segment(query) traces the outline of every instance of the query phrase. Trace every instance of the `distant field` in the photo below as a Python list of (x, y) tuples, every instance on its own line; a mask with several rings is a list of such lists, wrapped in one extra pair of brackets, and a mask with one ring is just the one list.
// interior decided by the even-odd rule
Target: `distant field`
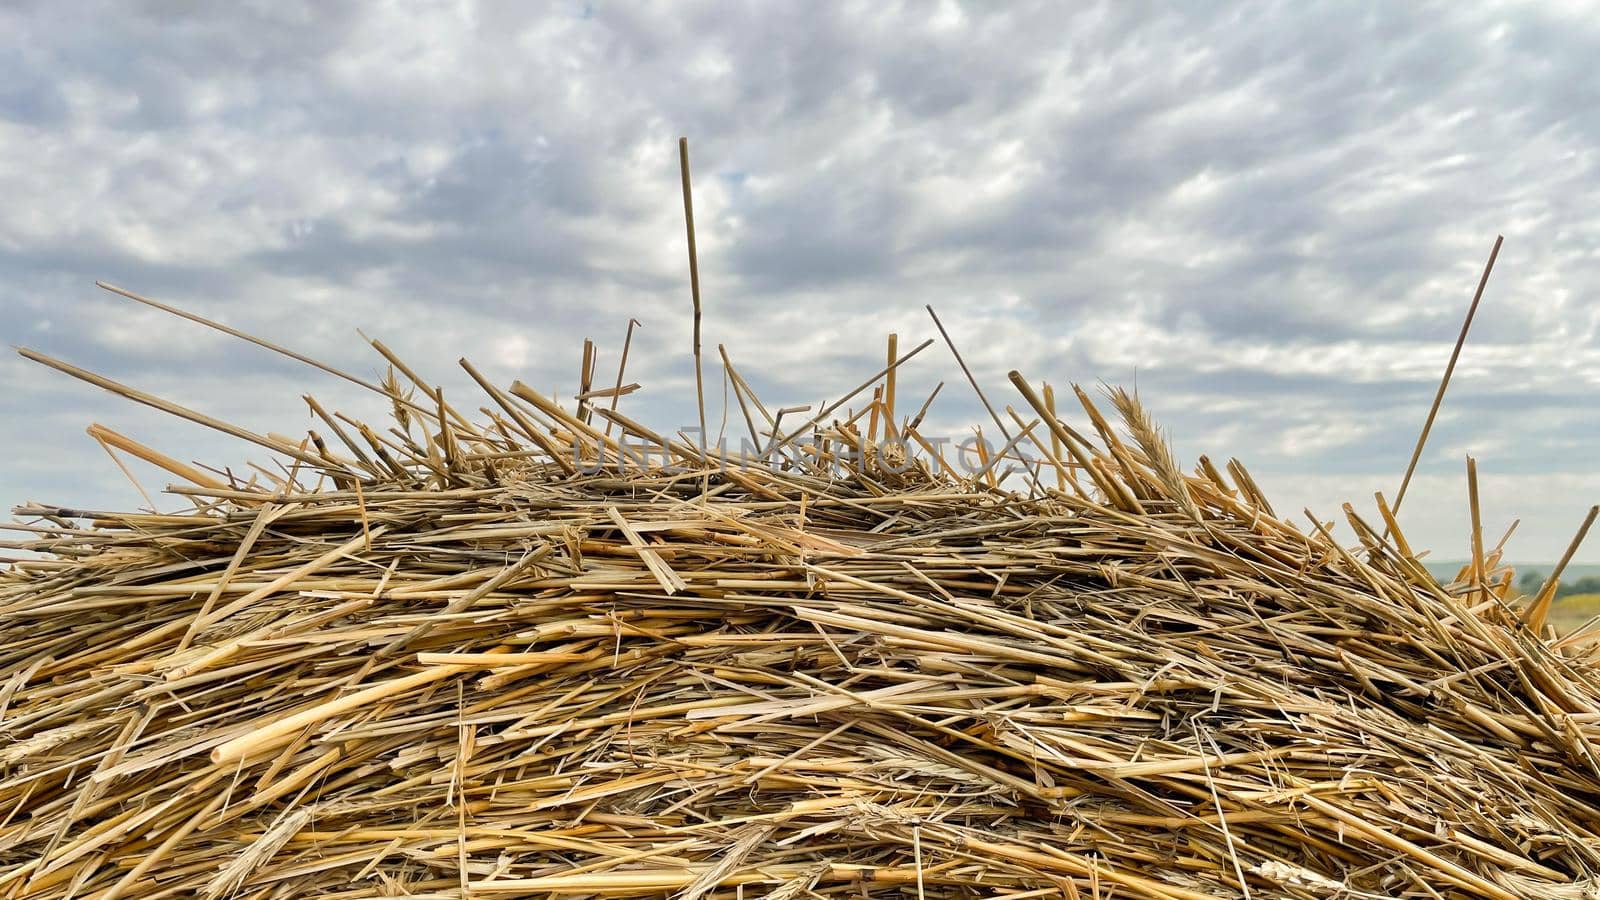
[(1574, 594), (1560, 599), (1552, 605), (1551, 621), (1559, 630), (1564, 631), (1579, 627), (1600, 614), (1600, 594)]
[[(1551, 607), (1550, 621), (1558, 630), (1564, 632), (1581, 626), (1600, 614), (1600, 593), (1574, 594), (1558, 598)], [(1458, 560), (1425, 563), (1430, 572), (1442, 581), (1449, 582), (1466, 563)], [(1569, 583), (1573, 580), (1596, 576), (1600, 576), (1600, 564), (1571, 564), (1563, 572), (1562, 581)], [(1553, 569), (1553, 563), (1514, 565), (1519, 578), (1528, 572), (1535, 572), (1541, 579)]]

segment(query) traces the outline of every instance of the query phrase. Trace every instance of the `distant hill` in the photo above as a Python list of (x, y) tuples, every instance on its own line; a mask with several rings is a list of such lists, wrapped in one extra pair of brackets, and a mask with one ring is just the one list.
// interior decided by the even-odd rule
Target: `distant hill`
[[(1577, 593), (1573, 590), (1592, 590), (1588, 585), (1578, 585), (1579, 581), (1600, 576), (1600, 564), (1568, 564), (1562, 575), (1562, 593), (1558, 595), (1550, 614), (1549, 622), (1560, 632), (1565, 633), (1587, 624), (1600, 613), (1600, 593)], [(1425, 565), (1432, 574), (1443, 582), (1453, 579), (1467, 561), (1425, 561)], [(1554, 567), (1554, 563), (1526, 563), (1514, 566), (1519, 582), (1531, 572), (1536, 574), (1536, 583), (1541, 583)]]
[[(1428, 559), (1423, 562), (1429, 571), (1442, 581), (1449, 581), (1464, 566), (1469, 563), (1465, 560), (1447, 560), (1435, 561)], [(1562, 577), (1563, 582), (1571, 582), (1588, 577), (1600, 577), (1600, 564), (1580, 564), (1575, 563), (1567, 565)], [(1553, 561), (1544, 563), (1513, 563), (1519, 580), (1529, 572), (1535, 572), (1542, 580), (1554, 567)]]

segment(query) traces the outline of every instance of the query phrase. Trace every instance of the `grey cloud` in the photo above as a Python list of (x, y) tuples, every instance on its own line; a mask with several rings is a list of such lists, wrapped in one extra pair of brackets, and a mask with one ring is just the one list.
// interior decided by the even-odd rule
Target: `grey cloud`
[[(583, 336), (598, 338), (611, 366), (628, 316), (645, 319), (629, 368), (647, 389), (626, 402), (665, 428), (692, 418), (676, 135), (692, 138), (708, 333), (776, 403), (816, 403), (880, 367), (884, 331), (900, 331), (902, 345), (934, 334), (920, 306), (936, 306), (991, 391), (1014, 366), (1039, 379), (1137, 382), (1184, 454), (1240, 455), (1288, 491), (1337, 475), (1357, 501), (1396, 482), (1493, 234), (1509, 238), (1426, 466), (1454, 478), (1460, 452), (1481, 447), (1486, 471), (1590, 484), (1589, 446), (1600, 434), (1589, 396), (1600, 379), (1600, 227), (1593, 57), (1600, 26), (1554, 9), (1447, 4), (1097, 4), (561, 4), (537, 14), (512, 6), (211, 5), (163, 2), (95, 5), (11, 4), (0, 17), (0, 159), (0, 338), (44, 349), (275, 431), (304, 427), (294, 375), (284, 362), (97, 295), (89, 282), (101, 277), (273, 337), (367, 377), (383, 366), (352, 334), (362, 326), (455, 392), (465, 387), (453, 360), (465, 352), (494, 374), (569, 391)], [(65, 470), (99, 463), (80, 430), (93, 417), (154, 429), (153, 420), (29, 367), (0, 366), (0, 446), (37, 459), (37, 446), (76, 448), (0, 475), (0, 493), (32, 497), (45, 487), (119, 490), (120, 475), (89, 483)], [(933, 347), (905, 374), (910, 397), (949, 381), (929, 419), (942, 428), (986, 420), (943, 348)], [(1460, 529), (1419, 507), (1421, 541), (1457, 549)], [(184, 430), (194, 453), (237, 463), (250, 449)], [(303, 386), (356, 409), (369, 399), (321, 378)], [(1525, 524), (1534, 542), (1560, 540)]]

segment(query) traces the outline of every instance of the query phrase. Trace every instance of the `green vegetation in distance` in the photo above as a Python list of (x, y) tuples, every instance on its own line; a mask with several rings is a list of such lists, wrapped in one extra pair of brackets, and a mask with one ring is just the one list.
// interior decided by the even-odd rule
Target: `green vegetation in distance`
[(1569, 594), (1552, 604), (1549, 621), (1561, 632), (1565, 633), (1584, 625), (1600, 614), (1600, 593)]
[[(1571, 564), (1564, 570), (1548, 620), (1561, 632), (1568, 632), (1585, 624), (1600, 614), (1600, 564)], [(1513, 565), (1517, 575), (1511, 596), (1528, 596), (1537, 592), (1553, 568), (1553, 563)], [(1439, 561), (1425, 563), (1430, 572), (1442, 582), (1449, 583), (1467, 563), (1463, 561)]]
[[(1564, 572), (1556, 594), (1558, 599), (1577, 594), (1600, 593), (1600, 564), (1569, 564)], [(1553, 563), (1510, 564), (1518, 575), (1514, 586), (1516, 594), (1529, 595), (1535, 594), (1554, 567)], [(1463, 567), (1467, 566), (1467, 561), (1425, 561), (1426, 568), (1443, 583), (1449, 583)]]

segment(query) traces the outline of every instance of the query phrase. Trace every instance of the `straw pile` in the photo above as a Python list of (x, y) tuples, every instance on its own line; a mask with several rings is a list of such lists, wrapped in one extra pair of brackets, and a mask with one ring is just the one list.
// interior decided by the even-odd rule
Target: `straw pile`
[(1587, 652), (1519, 619), (1486, 552), (1458, 585), (1439, 585), (1416, 560), (1393, 521), (1369, 524), (1347, 509), (1351, 547), (1314, 519), (1301, 528), (1277, 514), (1237, 462), (1184, 475), (1135, 399), (1113, 391), (1118, 427), (1085, 397), (1070, 417), (1013, 373), (1027, 416), (1006, 406), (1007, 449), (970, 474), (946, 469), (893, 397), (897, 362), (838, 403), (806, 415), (764, 407), (729, 363), (726, 372), (764, 461), (726, 466), (680, 436), (660, 436), (616, 409), (622, 382), (565, 406), (523, 384), (484, 386), (483, 411), (466, 416), (379, 344), (394, 368), (378, 389), (394, 404), (395, 427), (381, 430), (309, 404), (321, 423), (304, 441), (250, 433), (26, 350), (29, 358), (267, 447), (287, 463), (245, 482), (175, 460), (99, 425), (90, 432), (108, 446), (169, 469), (192, 508), (176, 515), (23, 507), (26, 550), (0, 577), (0, 894), (10, 897), (528, 897), (825, 898), (1600, 897), (1600, 676)]

